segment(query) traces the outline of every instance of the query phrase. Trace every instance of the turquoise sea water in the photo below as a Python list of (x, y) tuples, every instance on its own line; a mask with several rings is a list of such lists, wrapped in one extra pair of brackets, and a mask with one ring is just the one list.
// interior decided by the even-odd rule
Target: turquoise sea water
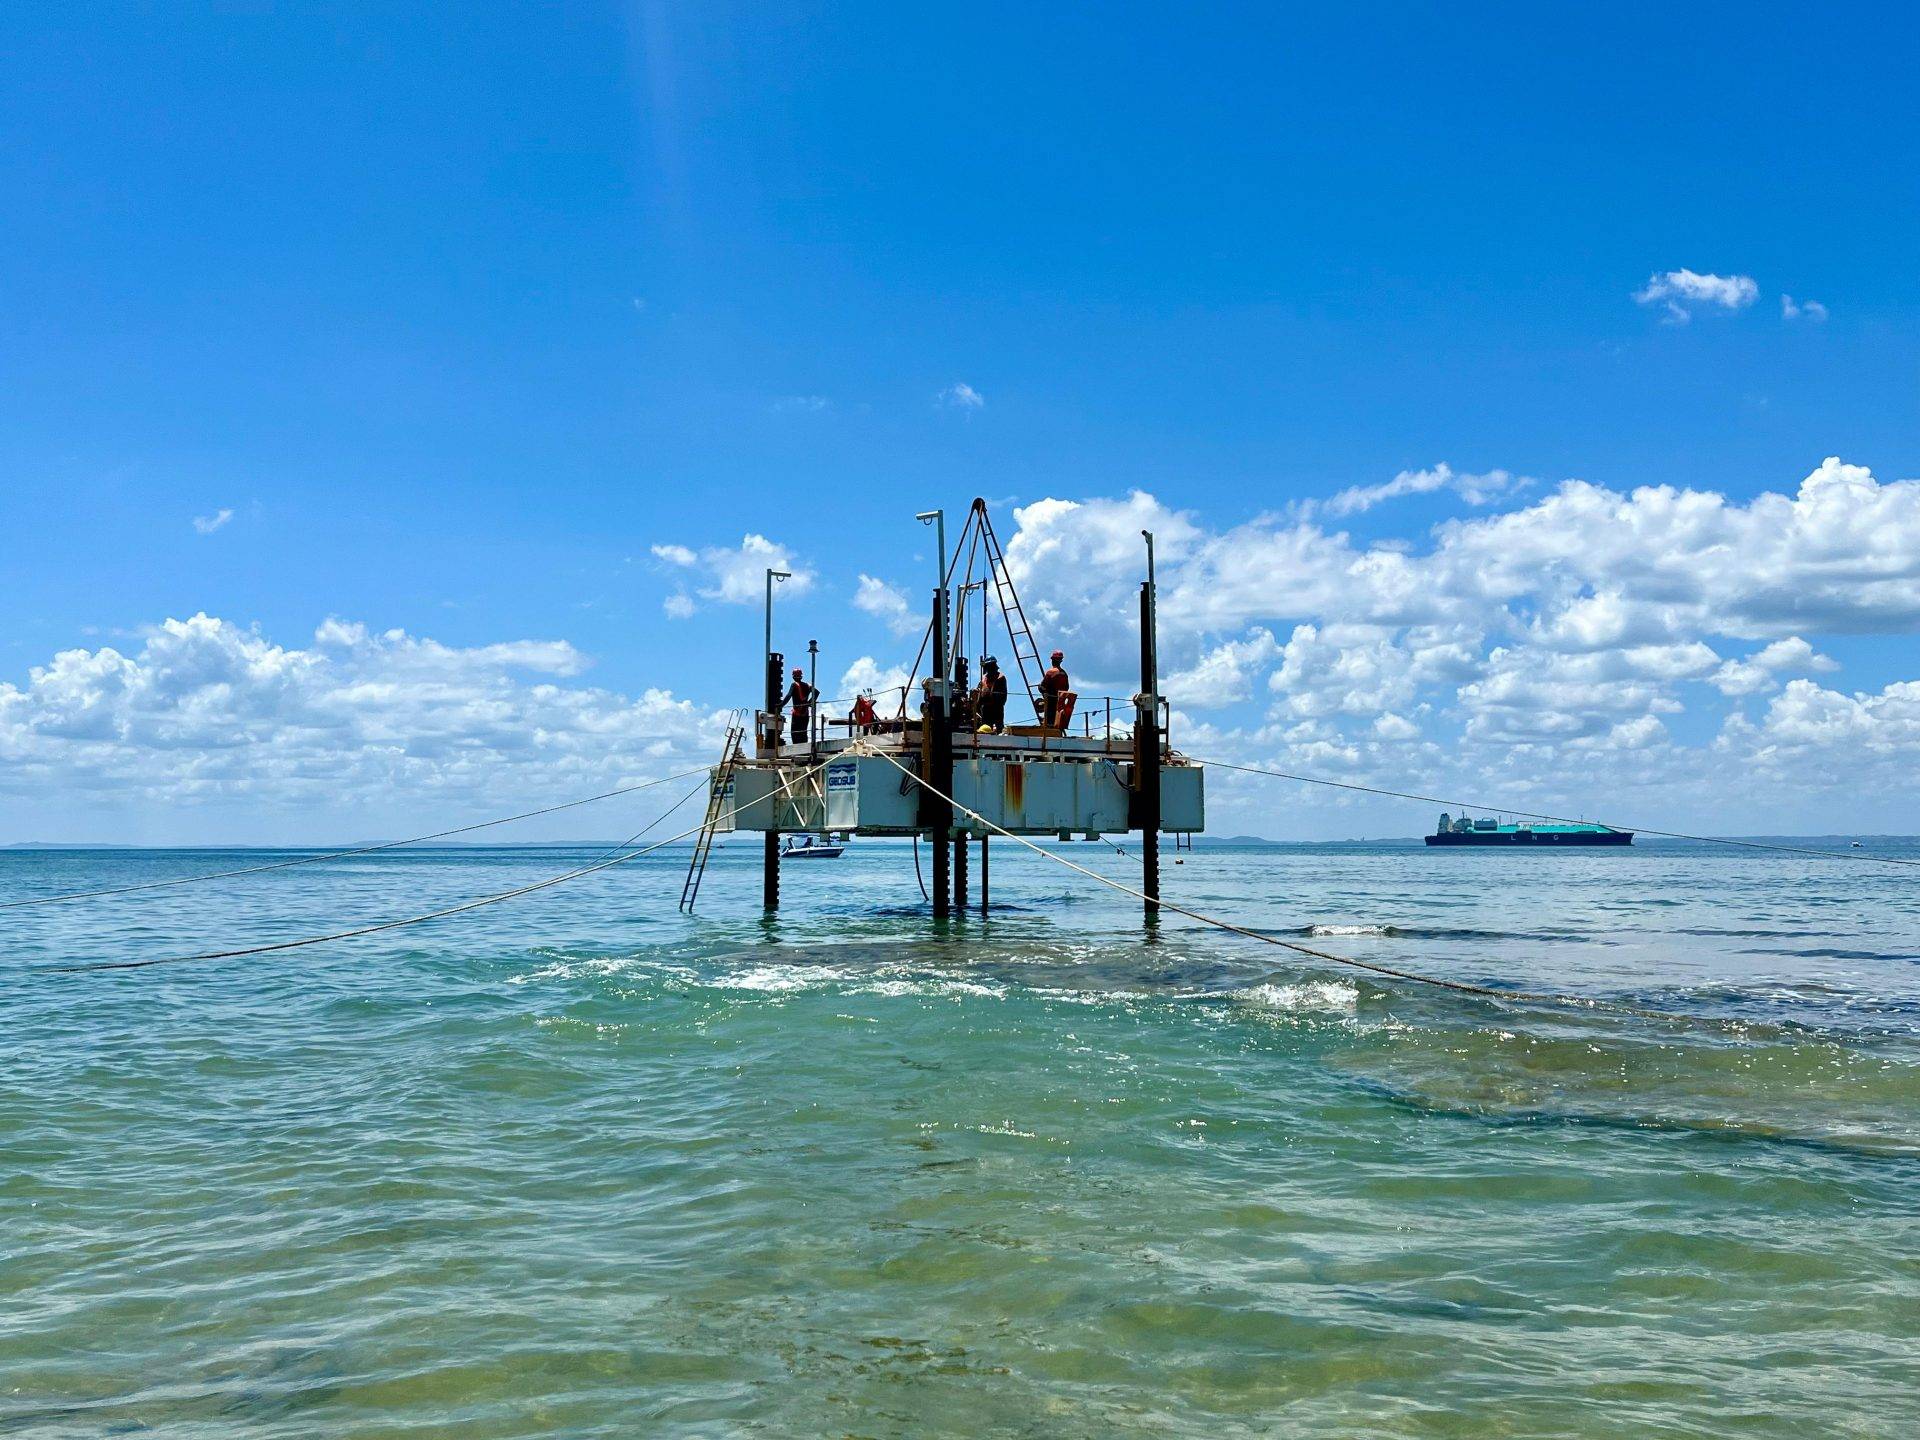
[[(932, 927), (905, 848), (856, 845), (843, 861), (790, 866), (779, 919), (758, 915), (757, 852), (745, 838), (717, 854), (697, 918), (675, 914), (684, 851), (666, 852), (523, 900), (409, 930), (255, 959), (80, 976), (46, 973), (55, 962), (144, 957), (335, 930), (525, 884), (599, 852), (487, 849), (399, 852), (90, 904), (0, 911), (0, 1434), (200, 1436), (1913, 1436), (1920, 1418), (1920, 870), (1674, 846), (1522, 856), (1390, 846), (1203, 850), (1166, 872), (1169, 896), (1324, 948), (1455, 978), (1625, 1000), (1671, 1019), (1515, 1004), (1394, 985), (1173, 919), (1144, 939), (1134, 904), (1002, 843), (994, 849), (995, 914)], [(0, 852), (0, 900), (255, 863), (261, 852)], [(1125, 878), (1128, 860), (1080, 843), (1070, 857)]]

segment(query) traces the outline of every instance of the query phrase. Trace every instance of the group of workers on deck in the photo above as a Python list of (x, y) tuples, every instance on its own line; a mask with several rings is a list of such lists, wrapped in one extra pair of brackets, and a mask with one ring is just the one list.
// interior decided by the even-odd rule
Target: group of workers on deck
[[(963, 697), (956, 701), (951, 719), (954, 728), (996, 734), (1004, 732), (1008, 685), (995, 656), (982, 656), (980, 681)], [(1075, 699), (1064, 663), (1064, 651), (1054, 650), (1039, 683), (1041, 720), (1046, 727), (1063, 729), (1072, 716)], [(807, 681), (803, 669), (796, 667), (782, 704), (788, 714), (791, 743), (810, 741), (814, 711), (819, 701), (819, 690)], [(881, 723), (869, 690), (856, 698), (845, 721), (850, 734), (866, 734)]]

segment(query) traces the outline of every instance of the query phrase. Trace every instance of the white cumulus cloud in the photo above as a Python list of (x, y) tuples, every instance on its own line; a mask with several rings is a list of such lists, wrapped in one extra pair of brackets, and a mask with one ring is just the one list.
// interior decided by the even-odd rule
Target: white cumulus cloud
[(1828, 672), (1839, 669), (1837, 662), (1815, 651), (1811, 644), (1801, 637), (1793, 636), (1770, 644), (1742, 660), (1727, 660), (1711, 676), (1711, 682), (1726, 695), (1741, 696), (1753, 694), (1776, 687), (1784, 675)]
[(863, 655), (854, 661), (841, 676), (835, 699), (848, 700), (863, 693), (872, 693), (878, 711), (883, 715), (890, 715), (896, 712), (900, 702), (901, 692), (910, 680), (906, 670), (898, 664), (884, 665), (871, 656)]
[[(1668, 797), (1712, 773), (1724, 792), (1695, 791), (1709, 805), (1749, 792), (1710, 767), (1697, 738), (1735, 701), (1835, 667), (1814, 645), (1821, 636), (1909, 634), (1920, 629), (1920, 480), (1880, 481), (1867, 469), (1830, 456), (1794, 486), (1736, 499), (1709, 488), (1666, 485), (1621, 489), (1570, 479), (1525, 504), (1441, 522), (1424, 535), (1358, 542), (1303, 506), (1222, 529), (1141, 491), (1119, 498), (1049, 497), (1015, 509), (1006, 552), (1041, 650), (1061, 644), (1082, 694), (1128, 694), (1137, 684), (1136, 592), (1145, 567), (1140, 529), (1157, 535), (1163, 687), (1220, 758), (1256, 758), (1392, 782), (1417, 760), (1507, 795), (1544, 794), (1554, 785), (1613, 785)], [(1362, 489), (1421, 494), (1450, 483), (1437, 468)], [(1265, 705), (1257, 723), (1212, 718), (1237, 706)], [(1384, 715), (1418, 727), (1417, 742)]]
[[(408, 824), (522, 808), (522, 801), (571, 798), (700, 764), (716, 752), (725, 717), (656, 689), (632, 697), (575, 682), (588, 659), (563, 640), (516, 640), (466, 647), (335, 619), (323, 623), (306, 646), (284, 646), (253, 629), (198, 613), (153, 627), (136, 647), (67, 650), (32, 670), (21, 685), (0, 683), (0, 823), (25, 839), (117, 838), (115, 818), (142, 808), (165, 839), (266, 838), (310, 840), (368, 823)], [(571, 833), (605, 833), (606, 822), (582, 817)]]
[(1669, 323), (1685, 324), (1697, 309), (1715, 308), (1734, 312), (1751, 305), (1758, 296), (1758, 285), (1751, 277), (1744, 275), (1725, 276), (1682, 268), (1652, 275), (1645, 287), (1634, 293), (1633, 299), (1641, 305), (1661, 305)]
[(1382, 740), (1395, 743), (1418, 740), (1421, 733), (1418, 726), (1403, 716), (1387, 711), (1378, 716), (1371, 727), (1375, 735)]
[[(1731, 495), (1685, 484), (1617, 488), (1579, 479), (1390, 539), (1358, 540), (1304, 507), (1224, 526), (1148, 495), (1042, 499), (1014, 510), (1005, 548), (1041, 653), (1061, 646), (1086, 705), (1138, 688), (1137, 595), (1146, 564), (1140, 530), (1156, 534), (1163, 688), (1176, 705), (1176, 742), (1191, 753), (1435, 793), (1486, 795), (1572, 814), (1598, 795), (1624, 806), (1693, 804), (1703, 817), (1787, 793), (1849, 795), (1894, 814), (1920, 787), (1920, 680), (1911, 669), (1842, 686), (1830, 655), (1920, 654), (1871, 639), (1920, 632), (1920, 480), (1880, 480), (1866, 468), (1830, 456), (1796, 484)], [(18, 831), (27, 817), (136, 803), (162, 816), (362, 813), (399, 795), (458, 810), (554, 789), (583, 792), (659, 760), (705, 760), (718, 739), (713, 712), (657, 690), (632, 698), (586, 684), (587, 658), (565, 640), (513, 639), (468, 647), (334, 619), (296, 646), (199, 614), (156, 627), (135, 646), (67, 650), (0, 691), (0, 819)], [(678, 586), (669, 614), (706, 602), (758, 604), (768, 564), (797, 569), (785, 548), (752, 534), (734, 548), (659, 544), (652, 554)], [(920, 629), (908, 588), (861, 573), (853, 605), (904, 636)], [(904, 684), (900, 670), (861, 655), (834, 687), (840, 695)]]
[(233, 509), (222, 507), (210, 515), (195, 516), (192, 521), (193, 528), (202, 535), (210, 534), (222, 528), (232, 520), (234, 513)]
[(971, 385), (964, 382), (956, 382), (942, 389), (936, 398), (938, 404), (970, 412), (982, 409), (986, 403), (983, 395)]
[(1402, 471), (1389, 480), (1372, 486), (1350, 487), (1339, 492), (1324, 503), (1325, 512), (1338, 516), (1366, 511), (1383, 502), (1404, 496), (1448, 490), (1458, 494), (1471, 505), (1484, 505), (1503, 494), (1530, 484), (1529, 480), (1498, 469), (1481, 474), (1455, 472), (1448, 464), (1441, 463), (1426, 469)]
[(788, 549), (757, 533), (747, 533), (737, 547), (704, 547), (698, 550), (676, 542), (651, 545), (652, 555), (672, 569), (693, 572), (703, 583), (698, 583), (692, 596), (681, 590), (663, 603), (669, 618), (687, 618), (697, 607), (695, 598), (712, 602), (744, 605), (763, 603), (767, 569), (788, 571), (792, 577), (780, 583), (782, 595), (796, 595), (812, 588), (815, 572), (799, 564)]
[(1217, 708), (1247, 699), (1252, 693), (1253, 673), (1278, 658), (1283, 650), (1269, 630), (1257, 628), (1243, 640), (1229, 640), (1212, 648), (1186, 669), (1161, 677), (1161, 688), (1164, 693), (1179, 696), (1191, 708)]
[[(852, 602), (855, 608), (882, 621), (892, 633), (903, 636), (913, 634), (927, 628), (929, 621), (916, 613), (898, 588), (876, 577), (861, 572)], [(929, 596), (933, 587), (929, 586)]]

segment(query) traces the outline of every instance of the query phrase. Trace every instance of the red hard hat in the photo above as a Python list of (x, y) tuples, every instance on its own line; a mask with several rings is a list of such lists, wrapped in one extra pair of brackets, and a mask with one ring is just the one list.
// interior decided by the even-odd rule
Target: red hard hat
[(797, 679), (803, 678), (804, 674), (804, 670), (799, 667), (795, 667), (792, 671), (793, 677)]
[(1059, 660), (1064, 658), (1064, 651), (1057, 649), (1051, 652), (1051, 658), (1055, 660)]

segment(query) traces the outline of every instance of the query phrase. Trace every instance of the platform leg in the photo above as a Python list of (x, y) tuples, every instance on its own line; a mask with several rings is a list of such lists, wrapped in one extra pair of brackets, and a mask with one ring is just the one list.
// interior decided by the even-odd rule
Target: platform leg
[[(953, 794), (953, 738), (948, 725), (948, 706), (945, 691), (946, 677), (941, 674), (923, 709), (923, 774), (931, 789), (922, 791), (922, 822), (926, 824), (931, 843), (933, 875), (931, 895), (934, 919), (943, 920), (949, 916), (952, 895), (949, 863), (952, 852), (953, 808), (949, 801), (939, 797)], [(939, 659), (936, 666), (945, 665), (944, 638), (947, 632), (947, 613), (944, 589), (935, 592), (933, 607), (933, 628)]]
[(1161, 818), (1161, 746), (1158, 731), (1157, 668), (1155, 645), (1152, 584), (1142, 583), (1140, 601), (1142, 683), (1135, 728), (1135, 776), (1138, 795), (1137, 815), (1141, 832), (1143, 870), (1144, 918), (1149, 924), (1157, 922), (1160, 911), (1159, 831)]
[[(778, 910), (780, 876), (779, 839), (776, 831), (770, 830), (763, 835), (763, 909), (769, 913)], [(783, 656), (771, 651), (769, 628), (768, 653), (766, 657), (765, 676), (764, 712), (774, 718), (773, 753), (777, 758), (779, 735), (779, 708), (781, 696), (781, 671)], [(772, 581), (769, 577), (769, 596)]]
[(936, 830), (931, 833), (932, 876), (931, 883), (931, 894), (934, 918), (939, 921), (948, 918), (950, 911), (950, 847), (943, 831)]

